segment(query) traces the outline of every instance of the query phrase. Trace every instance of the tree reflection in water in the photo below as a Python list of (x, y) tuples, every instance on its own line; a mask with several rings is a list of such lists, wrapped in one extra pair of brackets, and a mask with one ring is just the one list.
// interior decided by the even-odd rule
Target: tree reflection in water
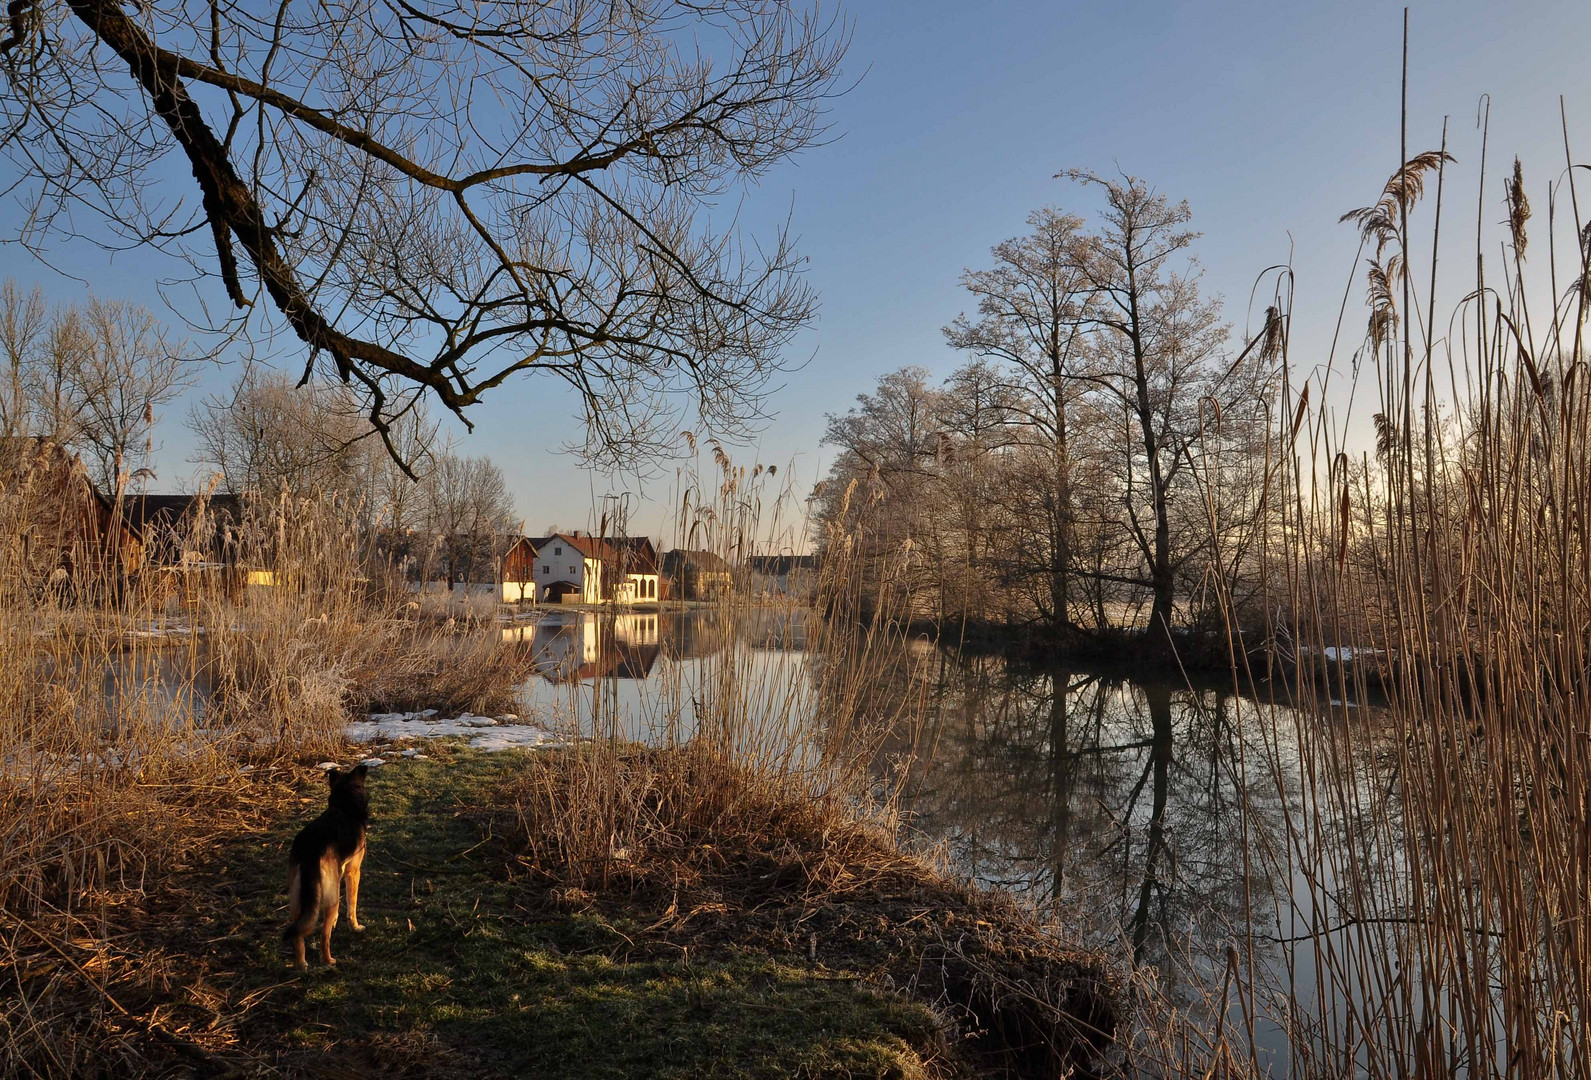
[[(1278, 846), (1284, 831), (1282, 793), (1296, 789), (1289, 777), (1276, 775), (1274, 752), (1261, 742), (1254, 702), (1239, 710), (1231, 695), (1064, 667), (1030, 668), (991, 658), (957, 659), (944, 655), (933, 686), (933, 715), (905, 795), (916, 829), (947, 844), (951, 861), (977, 879), (1024, 895), (1090, 944), (1128, 952), (1135, 964), (1158, 968), (1165, 991), (1190, 1004), (1223, 971), (1227, 946), (1235, 942), (1248, 955), (1250, 905), (1265, 913), (1290, 904), (1278, 893), (1286, 877), (1260, 870), (1274, 861), (1252, 857), (1260, 845)], [(1269, 967), (1279, 961), (1274, 943), (1261, 942), (1255, 960)]]

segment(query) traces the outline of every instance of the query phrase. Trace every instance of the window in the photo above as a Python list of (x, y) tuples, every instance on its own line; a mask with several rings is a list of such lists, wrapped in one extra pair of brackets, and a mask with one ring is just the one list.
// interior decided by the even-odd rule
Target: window
[(571, 565), (569, 568), (569, 574), (577, 574), (578, 570), (576, 566)]
[(544, 575), (550, 573), (550, 568), (548, 564), (542, 564), (541, 571)]
[(555, 546), (554, 555), (562, 555), (563, 551), (561, 546)]

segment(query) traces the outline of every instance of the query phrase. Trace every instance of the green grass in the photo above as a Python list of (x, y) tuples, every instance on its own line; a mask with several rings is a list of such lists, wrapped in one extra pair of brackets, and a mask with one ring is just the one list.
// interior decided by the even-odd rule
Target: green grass
[(292, 1074), (375, 1068), (425, 1076), (689, 1077), (876, 1077), (920, 1075), (942, 1039), (935, 1014), (922, 1005), (794, 956), (774, 956), (752, 948), (720, 950), (709, 958), (643, 938), (636, 924), (550, 905), (526, 885), (503, 880), (469, 810), (482, 804), (493, 785), (522, 760), (519, 753), (483, 754), (435, 746), (431, 761), (396, 761), (371, 773), (372, 818), (361, 893), (362, 934), (351, 932), (344, 917), (332, 941), (338, 966), (292, 972), (279, 933), (285, 918), (285, 850), (297, 828), (322, 807), (319, 774), (305, 780), (302, 814), (280, 820), (268, 834), (226, 847), (222, 861), (191, 882), (216, 902), (204, 904), (199, 937), (214, 949), (203, 966), (231, 971), (211, 976), (234, 1005), (249, 1003), (234, 1023), (239, 1053)]

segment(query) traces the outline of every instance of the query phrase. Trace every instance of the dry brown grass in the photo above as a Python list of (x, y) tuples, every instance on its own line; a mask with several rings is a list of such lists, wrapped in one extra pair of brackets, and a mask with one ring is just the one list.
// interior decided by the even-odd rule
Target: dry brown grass
[[(568, 718), (588, 739), (578, 752), (535, 760), (493, 799), (489, 833), (507, 848), (511, 868), (557, 903), (623, 910), (647, 924), (645, 936), (687, 950), (757, 946), (779, 954), (823, 957), (936, 1004), (1005, 1067), (1051, 1069), (1089, 1057), (1114, 1029), (1120, 998), (1105, 959), (1068, 945), (1062, 934), (1004, 896), (962, 885), (941, 862), (912, 853), (912, 837), (898, 814), (899, 793), (924, 716), (934, 648), (908, 637), (909, 587), (865, 588), (855, 546), (839, 533), (822, 538), (827, 555), (810, 604), (828, 617), (791, 607), (784, 632), (801, 639), (800, 653), (784, 653), (762, 601), (737, 590), (718, 597), (713, 609), (724, 645), (688, 663), (665, 660), (655, 681), (660, 709), (645, 749), (630, 743), (610, 707), (616, 687), (599, 681), (589, 715)], [(712, 552), (738, 568), (759, 537), (764, 549), (803, 551), (809, 538), (780, 526), (791, 488), (778, 489), (774, 470), (738, 467), (716, 448), (706, 482), (693, 476), (681, 501), (678, 545)]]
[[(143, 1076), (158, 1062), (181, 1062), (204, 1076), (227, 1072), (217, 1053), (233, 1041), (228, 1032), (253, 1003), (232, 1001), (205, 984), (182, 953), (151, 944), (173, 933), (191, 940), (197, 915), (191, 905), (173, 906), (173, 886), (208, 861), (220, 845), (257, 833), (262, 824), (299, 808), (289, 768), (262, 768), (247, 777), (180, 777), (142, 790), (137, 799), (102, 792), (90, 794), (88, 804), (110, 820), (76, 820), (60, 811), (51, 820), (73, 838), (78, 857), (123, 856), (101, 867), (100, 882), (64, 881), (45, 893), (63, 903), (36, 903), (29, 913), (10, 906), (0, 912), (0, 999), (0, 1076)], [(50, 866), (35, 850), (31, 869)], [(29, 812), (19, 808), (16, 820), (26, 820)], [(157, 893), (164, 903), (150, 905)]]
[[(349, 711), (375, 705), (487, 708), (500, 705), (516, 680), (514, 663), (484, 638), (406, 619), (402, 594), (373, 582), (355, 531), (334, 504), (285, 502), (251, 507), (238, 562), (275, 570), (277, 586), (242, 590), (196, 572), (182, 589), (153, 572), (128, 582), (98, 563), (79, 559), (77, 588), (65, 596), (42, 590), (20, 544), (0, 545), (0, 971), (0, 1075), (78, 1076), (128, 1060), (127, 1038), (162, 1040), (158, 1021), (137, 1020), (105, 982), (118, 937), (144, 897), (196, 847), (267, 812), (272, 800), (244, 777), (281, 763), (341, 754)], [(38, 505), (10, 484), (0, 496), (0, 534), (22, 537)], [(201, 551), (208, 536), (188, 538)]]

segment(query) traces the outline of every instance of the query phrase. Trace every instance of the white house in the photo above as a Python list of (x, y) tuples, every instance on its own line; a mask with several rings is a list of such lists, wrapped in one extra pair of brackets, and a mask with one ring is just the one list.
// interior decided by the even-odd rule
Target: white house
[(648, 538), (603, 538), (575, 532), (528, 540), (534, 551), (533, 576), (536, 600), (549, 602), (595, 604), (602, 603), (630, 604), (657, 602), (659, 584), (656, 551)]

